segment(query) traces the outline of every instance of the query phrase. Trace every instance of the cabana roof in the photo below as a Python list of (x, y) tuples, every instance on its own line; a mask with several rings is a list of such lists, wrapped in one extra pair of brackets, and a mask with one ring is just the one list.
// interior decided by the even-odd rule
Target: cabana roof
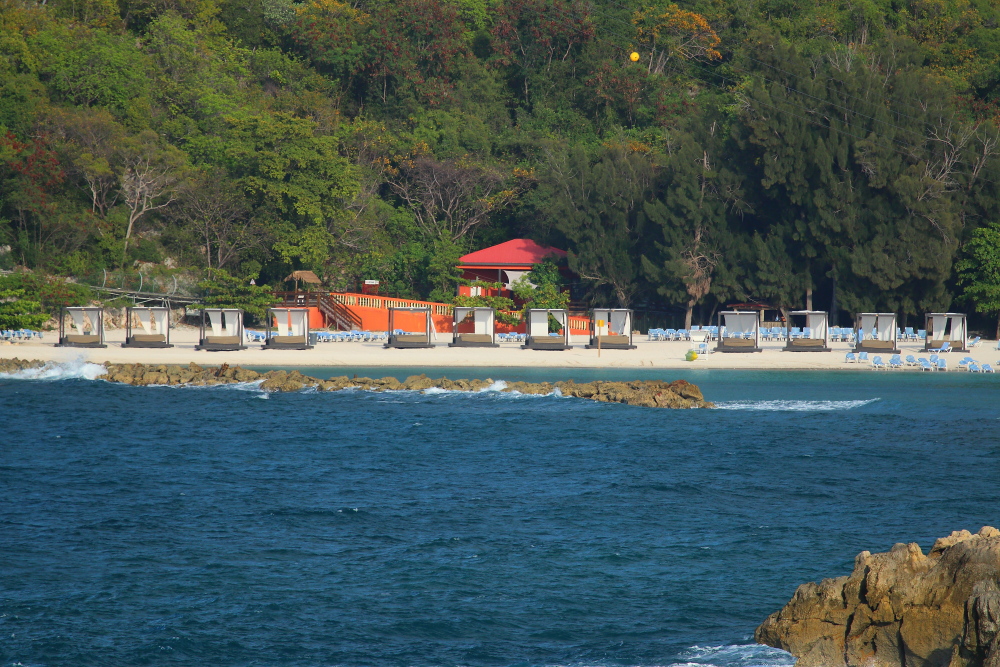
[(459, 260), (458, 269), (482, 269), (486, 268), (503, 269), (529, 270), (549, 256), (566, 257), (566, 251), (551, 247), (541, 245), (530, 239), (515, 239), (462, 256)]

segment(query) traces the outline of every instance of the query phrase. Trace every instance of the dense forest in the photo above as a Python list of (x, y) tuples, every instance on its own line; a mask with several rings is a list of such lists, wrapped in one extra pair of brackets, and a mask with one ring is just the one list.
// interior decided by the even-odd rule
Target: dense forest
[(331, 290), (355, 290), (363, 279), (379, 279), (386, 294), (448, 301), (455, 295), (459, 255), (522, 236), (565, 249), (581, 301), (671, 312), (703, 320), (720, 304), (755, 299), (786, 308), (810, 306), (845, 316), (862, 310), (895, 311), (903, 317), (951, 308), (994, 314), (1000, 311), (1000, 3), (993, 0), (529, 0), (52, 0), (0, 0), (0, 269), (86, 281), (124, 280), (134, 273), (192, 288), (206, 278), (279, 287), (292, 269), (313, 269)]

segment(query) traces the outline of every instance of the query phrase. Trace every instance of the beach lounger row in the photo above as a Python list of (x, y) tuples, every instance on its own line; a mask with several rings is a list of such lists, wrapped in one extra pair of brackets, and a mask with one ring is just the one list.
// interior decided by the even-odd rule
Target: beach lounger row
[(526, 342), (527, 334), (519, 333), (515, 333), (497, 333), (496, 336), (497, 341), (501, 342), (516, 343), (522, 343)]
[(681, 329), (671, 329), (653, 328), (649, 329), (647, 340), (655, 341), (691, 340), (691, 333), (700, 331), (708, 333), (707, 340), (717, 339), (719, 332), (719, 327), (715, 326), (692, 326), (691, 330)]
[(0, 340), (15, 342), (27, 342), (36, 339), (40, 340), (43, 336), (42, 332), (40, 332), (28, 329), (21, 329), (17, 330), (4, 330), (0, 331)]

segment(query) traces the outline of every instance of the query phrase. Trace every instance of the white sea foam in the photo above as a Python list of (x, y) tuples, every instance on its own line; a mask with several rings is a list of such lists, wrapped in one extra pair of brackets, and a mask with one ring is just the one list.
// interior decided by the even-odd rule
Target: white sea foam
[(479, 390), (481, 392), (501, 392), (506, 389), (508, 385), (506, 381), (501, 380), (497, 380), (490, 385), (486, 387)]
[(866, 406), (881, 399), (876, 398), (865, 400), (851, 400), (841, 401), (821, 400), (815, 401), (793, 400), (744, 401), (715, 402), (716, 409), (729, 410), (772, 411), (781, 411), (804, 412), (817, 411), (822, 412), (848, 410)]
[(693, 646), (682, 656), (684, 661), (673, 663), (668, 667), (790, 667), (794, 664), (795, 660), (791, 654), (781, 650), (757, 644), (741, 644), (739, 645), (700, 646)]
[(50, 380), (81, 379), (94, 380), (105, 373), (105, 366), (88, 362), (81, 358), (74, 361), (66, 362), (46, 362), (42, 367), (30, 368), (10, 373), (0, 373), (0, 378), (26, 380)]

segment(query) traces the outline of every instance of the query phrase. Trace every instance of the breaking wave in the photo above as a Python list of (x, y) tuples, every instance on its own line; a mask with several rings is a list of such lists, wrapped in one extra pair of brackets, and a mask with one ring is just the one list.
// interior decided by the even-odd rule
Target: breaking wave
[(24, 380), (47, 380), (52, 381), (56, 380), (77, 379), (95, 380), (105, 372), (105, 366), (88, 362), (79, 359), (71, 362), (46, 362), (42, 367), (29, 368), (9, 373), (0, 373), (0, 378)]
[(849, 410), (865, 406), (881, 400), (878, 397), (874, 399), (837, 401), (825, 400), (812, 401), (796, 400), (741, 401), (716, 402), (716, 409), (727, 410), (770, 411), (789, 412), (809, 412), (814, 411), (823, 412)]

